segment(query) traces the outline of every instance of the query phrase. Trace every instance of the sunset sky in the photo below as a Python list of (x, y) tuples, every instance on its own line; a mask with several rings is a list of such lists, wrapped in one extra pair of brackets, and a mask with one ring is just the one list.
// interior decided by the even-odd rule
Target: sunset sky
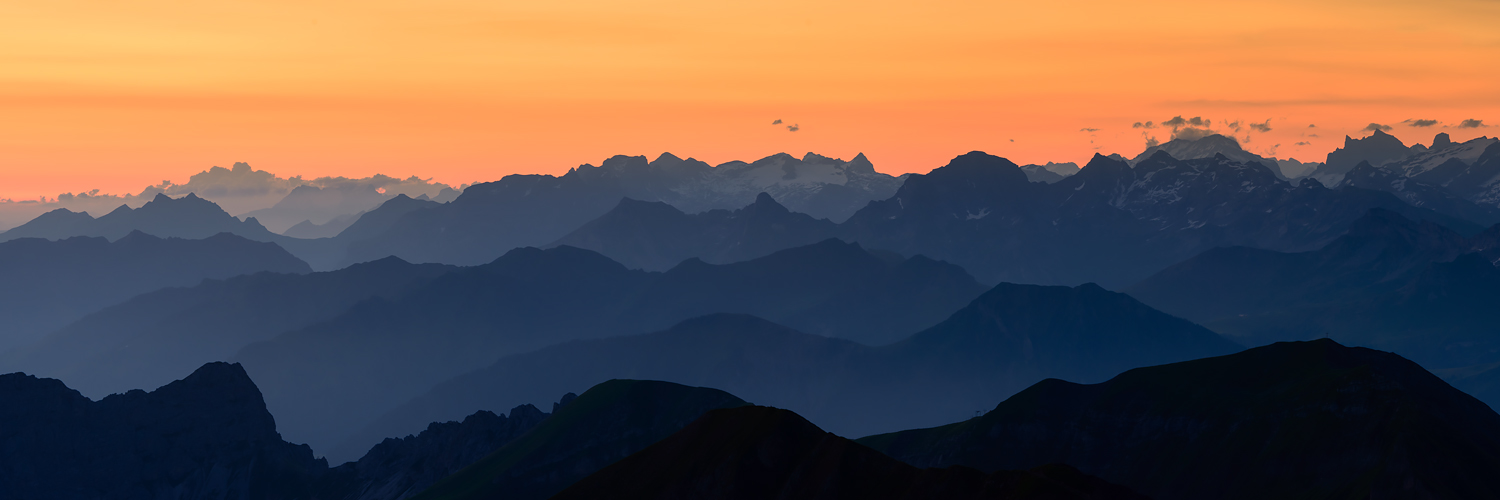
[[(1442, 130), (1459, 140), (1499, 133), (1500, 79), (1500, 0), (1192, 2), (724, 1), (300, 1), (52, 0), (0, 5), (0, 198), (25, 198), (98, 188), (118, 194), (240, 160), (281, 175), (418, 175), (453, 184), (497, 179), (507, 173), (557, 173), (616, 154), (656, 156), (665, 150), (715, 163), (785, 152), (848, 158), (864, 151), (882, 172), (924, 172), (965, 151), (982, 150), (1020, 162), (1085, 161), (1094, 151), (1132, 156), (1144, 149), (1147, 134), (1168, 141), (1170, 130), (1131, 128), (1132, 123), (1201, 115), (1222, 131), (1227, 121), (1240, 121), (1246, 148), (1261, 155), (1317, 160), (1373, 121), (1407, 142), (1428, 142)], [(1269, 133), (1242, 126), (1269, 121)], [(1426, 128), (1401, 121), (1438, 120)], [(1480, 127), (1458, 127), (1465, 120), (1482, 120)]]

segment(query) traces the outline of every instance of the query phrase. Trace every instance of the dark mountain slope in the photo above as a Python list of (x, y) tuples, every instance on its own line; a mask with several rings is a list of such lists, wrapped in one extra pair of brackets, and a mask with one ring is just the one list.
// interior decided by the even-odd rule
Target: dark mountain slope
[(650, 270), (666, 270), (691, 257), (715, 264), (743, 261), (767, 255), (779, 250), (815, 243), (832, 235), (836, 225), (829, 221), (790, 211), (762, 192), (751, 205), (732, 211), (720, 209), (689, 215), (663, 202), (643, 202), (625, 199), (608, 213), (586, 224), (554, 243), (597, 251), (629, 267)]
[[(1346, 186), (1392, 193), (1403, 201), (1415, 207), (1427, 208), (1441, 213), (1452, 214), (1464, 220), (1487, 226), (1500, 223), (1500, 208), (1492, 204), (1488, 205), (1476, 204), (1460, 194), (1440, 186), (1426, 184), (1416, 179), (1404, 177), (1389, 170), (1372, 166), (1367, 162), (1361, 162), (1346, 174), (1339, 186)], [(1451, 160), (1460, 164), (1460, 160)]]
[[(462, 422), (433, 423), (418, 435), (401, 438), (389, 438), (372, 448), (356, 462), (349, 462), (333, 469), (318, 481), (315, 498), (322, 500), (397, 500), (412, 497), (438, 481), (455, 473), (487, 456), (534, 428), (549, 416), (530, 404), (513, 408), (508, 416), (481, 411), (464, 418)], [(574, 395), (568, 394), (563, 401)]]
[(1500, 256), (1500, 226), (1473, 238), (1464, 238), (1435, 224), (1414, 222), (1390, 213), (1373, 211), (1347, 235), (1318, 251), (1292, 255), (1232, 248), (1212, 251), (1168, 269), (1130, 289), (1131, 294), (1170, 313), (1182, 315), (1251, 346), (1284, 340), (1305, 340), (1328, 337), (1345, 343), (1393, 351), (1433, 370), (1483, 365), (1500, 361), (1500, 342), (1493, 325), (1500, 321), (1493, 304), (1500, 299), (1500, 272), (1493, 264)]
[[(744, 262), (719, 267), (693, 260), (665, 273), (634, 272), (593, 252), (569, 247), (516, 249), (493, 263), (447, 274), (397, 299), (373, 299), (350, 308), (330, 320), (285, 333), (269, 341), (250, 345), (236, 355), (257, 378), (289, 435), (325, 451), (346, 433), (441, 381), (490, 364), (504, 355), (529, 351), (569, 340), (648, 332), (668, 327), (685, 318), (720, 312), (756, 314), (819, 333), (878, 341), (893, 340), (905, 332), (935, 323), (984, 290), (957, 267), (921, 258), (884, 260), (852, 244), (831, 240)], [(472, 412), (475, 408), (443, 418), (454, 419)], [(361, 452), (371, 442), (342, 452)], [(571, 389), (583, 390), (603, 378)]]
[(1203, 328), (1147, 308), (1128, 297), (1088, 285), (1076, 288), (1002, 284), (941, 323), (899, 343), (874, 348), (803, 333), (750, 316), (714, 315), (689, 320), (660, 333), (570, 343), (504, 358), (487, 368), (454, 378), (394, 410), (357, 435), (348, 446), (362, 445), (379, 436), (406, 433), (432, 420), (446, 420), (482, 408), (502, 408), (521, 403), (542, 401), (561, 391), (573, 391), (613, 378), (651, 379), (722, 388), (753, 401), (788, 408), (810, 416), (840, 433), (861, 434), (930, 425), (961, 418), (1048, 376), (1099, 382), (1127, 368), (1234, 352), (1237, 347)]
[(916, 466), (963, 465), (989, 471), (1061, 462), (1160, 499), (1271, 498), (1488, 498), (1500, 492), (1500, 416), (1480, 402), (1451, 387), (1416, 364), (1389, 353), (1342, 346), (1328, 339), (1302, 343), (1281, 343), (1227, 356), (1132, 370), (1099, 385), (1080, 385), (1058, 380), (1046, 380), (1006, 400), (983, 417), (941, 427), (863, 438), (860, 442)]
[(1403, 286), (1408, 278), (1431, 263), (1449, 260), (1474, 247), (1468, 239), (1436, 223), (1410, 220), (1396, 213), (1374, 208), (1352, 224), (1347, 233), (1320, 249), (1301, 253), (1286, 253), (1239, 247), (1213, 249), (1168, 268), (1127, 289), (1131, 295), (1164, 311), (1199, 322), (1206, 322), (1239, 315), (1252, 315), (1289, 307), (1368, 298), (1374, 294)]
[(306, 498), (312, 484), (326, 467), (326, 462), (314, 459), (309, 447), (282, 442), (254, 384), (238, 365), (215, 363), (204, 366), (186, 378), (151, 392), (134, 391), (93, 402), (53, 379), (38, 379), (21, 373), (0, 376), (0, 497), (63, 499), (131, 498), (258, 499)]
[(546, 499), (592, 473), (672, 435), (710, 410), (742, 406), (748, 403), (722, 391), (655, 381), (611, 380), (595, 386), (565, 405), (532, 430), (461, 471), (441, 481), (415, 498), (420, 499), (477, 498)]
[[(1077, 472), (1066, 466), (1043, 467), (1027, 471), (1002, 471), (987, 475), (972, 469), (959, 467), (921, 470), (901, 463), (857, 443), (825, 432), (791, 411), (753, 406), (712, 411), (682, 430), (643, 451), (599, 471), (554, 497), (559, 499), (664, 498), (729, 499), (1127, 499), (1145, 498), (1126, 489)], [(484, 497), (454, 495), (431, 497), (462, 499)]]
[(20, 347), (89, 313), (125, 300), (135, 295), (167, 287), (193, 285), (205, 279), (220, 279), (243, 274), (265, 271), (289, 273), (310, 272), (308, 265), (273, 244), (254, 242), (234, 235), (220, 234), (199, 240), (163, 239), (136, 232), (111, 242), (103, 238), (76, 237), (58, 241), (29, 238), (0, 242), (0, 282), (8, 285), (0, 288), (0, 352)]
[[(452, 266), (408, 264), (392, 257), (331, 272), (304, 274), (257, 273), (220, 280), (208, 280), (191, 287), (162, 289), (135, 297), (92, 314), (45, 337), (37, 343), (0, 358), (0, 367), (62, 379), (86, 395), (98, 397), (131, 389), (157, 387), (205, 362), (230, 358), (244, 345), (269, 339), (278, 334), (332, 319), (358, 302), (375, 297), (393, 299), (452, 270)], [(171, 259), (172, 265), (191, 260)]]

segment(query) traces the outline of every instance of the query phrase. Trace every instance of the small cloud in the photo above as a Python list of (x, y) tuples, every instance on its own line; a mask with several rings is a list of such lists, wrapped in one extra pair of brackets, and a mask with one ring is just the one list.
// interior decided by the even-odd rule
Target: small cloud
[(779, 125), (783, 123), (784, 122), (780, 119), (776, 119), (776, 120), (772, 122), (772, 125)]
[(1241, 121), (1233, 121), (1231, 122), (1226, 122), (1225, 127), (1236, 132), (1240, 131), (1242, 128)]
[(1079, 130), (1082, 132), (1096, 132), (1100, 130), (1101, 129), (1095, 128), (1083, 128)]
[(1282, 144), (1275, 144), (1267, 149), (1265, 156), (1271, 157), (1275, 157), (1279, 148)]
[(1481, 128), (1488, 127), (1488, 125), (1483, 124), (1483, 121), (1479, 119), (1464, 119), (1458, 126), (1458, 128)]
[(1317, 134), (1308, 134), (1307, 137), (1311, 137), (1314, 138), (1321, 137)]
[(1309, 123), (1308, 128), (1316, 128), (1316, 125), (1314, 124), (1310, 124)]
[(1151, 129), (1156, 128), (1156, 124), (1150, 120), (1146, 122), (1136, 122), (1132, 124), (1132, 128)]
[(1389, 125), (1385, 125), (1372, 122), (1359, 131), (1365, 132), (1386, 131), (1393, 129), (1393, 127)]
[(1311, 143), (1306, 141), (1301, 141), (1296, 143), (1295, 142), (1295, 146), (1304, 146), (1311, 145)]
[(1009, 142), (1013, 142), (1012, 143), (1016, 141), (1013, 139), (1009, 139)]
[(1268, 132), (1272, 130), (1269, 125), (1270, 119), (1268, 119), (1264, 122), (1258, 123), (1250, 123), (1248, 126), (1252, 129), (1263, 133)]
[(1156, 138), (1148, 136), (1146, 139), (1146, 148), (1150, 148), (1158, 146), (1160, 143)]
[(798, 124), (794, 124), (790, 125), (787, 125), (787, 129), (791, 132), (796, 132), (800, 130), (800, 125)]
[(1183, 119), (1180, 115), (1168, 120), (1162, 122), (1162, 126), (1175, 127), (1179, 127), (1183, 126), (1187, 124), (1187, 120)]
[(1401, 122), (1403, 124), (1414, 127), (1430, 127), (1440, 123), (1436, 120), (1428, 119), (1408, 119)]

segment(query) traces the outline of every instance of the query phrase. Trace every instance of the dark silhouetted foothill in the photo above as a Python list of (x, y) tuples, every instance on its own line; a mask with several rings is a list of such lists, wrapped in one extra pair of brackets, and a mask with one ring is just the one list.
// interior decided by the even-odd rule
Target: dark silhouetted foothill
[[(1045, 466), (1023, 471), (1000, 471), (989, 474), (963, 467), (924, 470), (901, 463), (853, 441), (825, 432), (792, 411), (756, 406), (711, 411), (682, 430), (639, 453), (595, 473), (557, 495), (556, 499), (688, 498), (726, 500), (777, 498), (794, 499), (938, 499), (1051, 500), (1076, 499), (1142, 500), (1146, 499), (1124, 487), (1082, 474), (1066, 465)], [(482, 498), (455, 496), (441, 498)]]
[(1048, 379), (1002, 402), (982, 417), (945, 426), (863, 438), (859, 442), (919, 467), (969, 466), (985, 471), (1025, 468), (1060, 462), (1159, 499), (1298, 498), (1485, 498), (1500, 489), (1500, 414), (1408, 360), (1386, 352), (1346, 347), (1327, 339), (1307, 342), (1280, 343), (1226, 356), (1131, 370), (1102, 384), (1084, 385)]
[(545, 500), (588, 475), (670, 436), (711, 410), (743, 406), (747, 403), (723, 391), (655, 381), (631, 380), (610, 380), (593, 387), (575, 399), (566, 403), (533, 430), (413, 498), (420, 500), (447, 499), (475, 499), (501, 497), (519, 500)]

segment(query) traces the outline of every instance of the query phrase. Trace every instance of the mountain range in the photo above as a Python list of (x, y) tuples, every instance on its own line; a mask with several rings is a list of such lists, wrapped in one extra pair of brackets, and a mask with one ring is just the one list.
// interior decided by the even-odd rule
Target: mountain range
[(596, 253), (569, 247), (516, 249), (492, 263), (445, 274), (392, 300), (378, 297), (363, 300), (331, 319), (245, 346), (233, 356), (255, 376), (288, 435), (324, 451), (358, 426), (445, 379), (485, 366), (504, 355), (529, 351), (570, 340), (647, 332), (665, 328), (685, 318), (718, 312), (756, 314), (819, 334), (873, 342), (888, 341), (937, 322), (985, 290), (958, 267), (920, 257), (889, 259), (835, 239), (744, 262), (717, 266), (692, 259), (662, 274), (631, 270)]
[(1126, 296), (1088, 285), (1075, 288), (1001, 284), (941, 322), (894, 344), (876, 347), (804, 333), (749, 315), (718, 314), (692, 319), (657, 333), (573, 342), (502, 358), (491, 366), (442, 383), (384, 415), (329, 454), (336, 457), (353, 453), (382, 436), (409, 433), (430, 421), (453, 419), (478, 409), (497, 408), (538, 401), (614, 378), (652, 379), (724, 389), (752, 401), (797, 411), (839, 434), (856, 435), (938, 424), (969, 415), (1045, 377), (1062, 377), (1083, 381), (1101, 381), (1128, 368), (1235, 352), (1239, 347), (1200, 327), (1151, 309)]
[(1500, 256), (1500, 225), (1470, 239), (1434, 223), (1413, 221), (1390, 212), (1373, 211), (1355, 224), (1349, 233), (1315, 252), (1285, 253), (1243, 248), (1214, 249), (1170, 268), (1128, 289), (1130, 294), (1153, 306), (1201, 323), (1245, 344), (1259, 345), (1282, 340), (1305, 340), (1326, 337), (1348, 343), (1393, 351), (1435, 370), (1482, 365), (1500, 361), (1500, 339), (1493, 334), (1494, 308), (1485, 305), (1500, 295), (1500, 272), (1493, 264)]
[(752, 204), (733, 211), (718, 209), (690, 215), (664, 202), (643, 202), (626, 198), (607, 213), (587, 223), (555, 242), (551, 246), (565, 245), (597, 251), (633, 269), (664, 271), (694, 257), (711, 264), (722, 264), (753, 259), (784, 249), (815, 243), (834, 234), (835, 224), (825, 219), (815, 219), (808, 215), (790, 211), (764, 192)]
[[(106, 307), (47, 335), (34, 344), (0, 355), (0, 370), (13, 370), (67, 380), (71, 387), (94, 397), (163, 385), (207, 361), (229, 359), (244, 346), (331, 319), (360, 302), (376, 297), (393, 299), (457, 268), (435, 264), (413, 265), (392, 257), (331, 272), (304, 274), (265, 272), (237, 276), (243, 269), (232, 269), (211, 278), (235, 277), (178, 283), (173, 287), (145, 293)], [(250, 260), (222, 251), (215, 253), (242, 265)], [(137, 234), (109, 245), (120, 245), (152, 237)], [(168, 263), (179, 263), (187, 259), (169, 254), (158, 256)], [(257, 242), (253, 245), (275, 249), (274, 245)], [(167, 240), (187, 244), (199, 243), (191, 240)], [(139, 271), (152, 271), (153, 267), (135, 267)], [(237, 239), (226, 234), (215, 238)]]
[(862, 438), (859, 442), (918, 467), (968, 466), (984, 471), (1027, 468), (1049, 463), (1063, 463), (1157, 499), (1362, 498), (1486, 498), (1500, 489), (1500, 415), (1408, 360), (1386, 352), (1345, 347), (1327, 339), (1308, 342), (1275, 344), (1225, 356), (1131, 370), (1101, 384), (1083, 385), (1057, 380), (1045, 380), (1006, 400), (981, 417), (944, 426)]
[(102, 237), (76, 237), (54, 241), (35, 238), (23, 238), (0, 242), (0, 282), (7, 283), (0, 291), (0, 355), (30, 343), (90, 313), (126, 300), (135, 295), (163, 288), (193, 286), (206, 279), (218, 279), (255, 272), (305, 273), (311, 271), (306, 264), (275, 245), (251, 241), (229, 234), (219, 234), (196, 240), (172, 238), (163, 239), (139, 232), (132, 232), (112, 242)]

